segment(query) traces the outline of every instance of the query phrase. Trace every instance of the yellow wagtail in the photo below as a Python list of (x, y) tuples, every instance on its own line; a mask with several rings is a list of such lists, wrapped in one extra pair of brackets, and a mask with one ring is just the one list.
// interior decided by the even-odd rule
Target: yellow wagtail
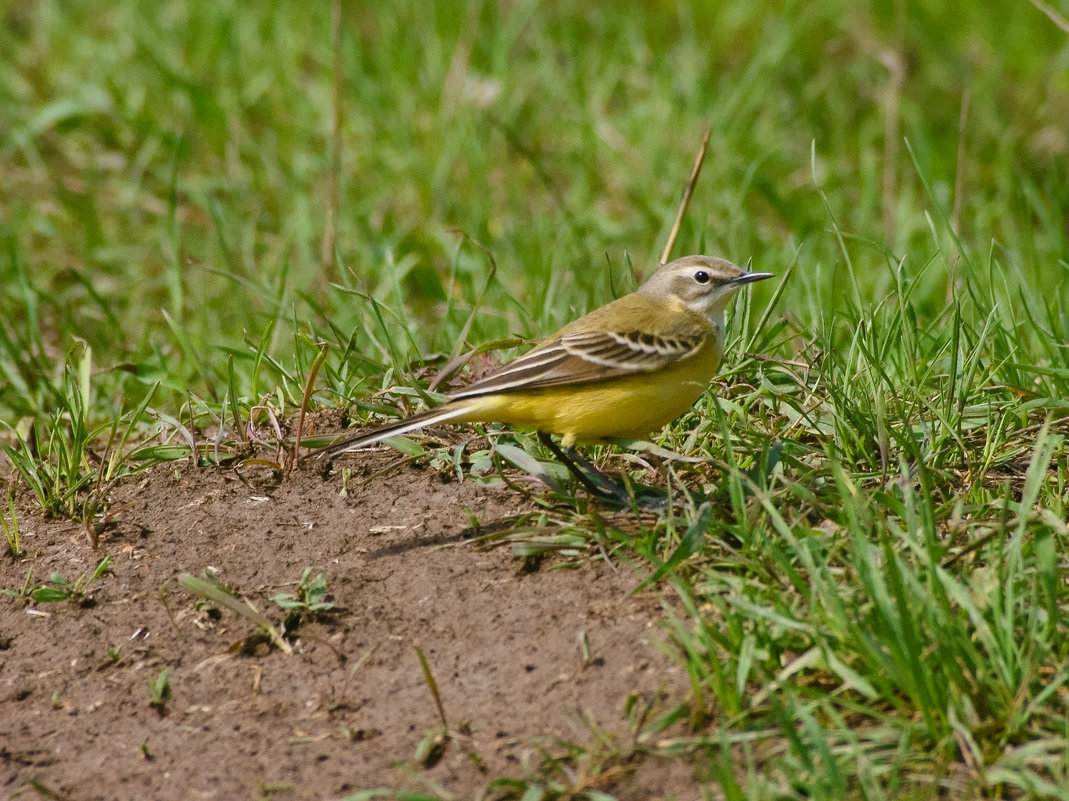
[(447, 422), (496, 422), (536, 429), (558, 457), (564, 456), (544, 434), (560, 434), (562, 446), (646, 437), (688, 410), (707, 388), (722, 359), (725, 306), (736, 291), (748, 283), (772, 277), (770, 273), (745, 272), (722, 258), (694, 255), (681, 258), (662, 266), (636, 291), (584, 315), (499, 370), (453, 394), (444, 405), (345, 439), (319, 450), (329, 458), (431, 425)]

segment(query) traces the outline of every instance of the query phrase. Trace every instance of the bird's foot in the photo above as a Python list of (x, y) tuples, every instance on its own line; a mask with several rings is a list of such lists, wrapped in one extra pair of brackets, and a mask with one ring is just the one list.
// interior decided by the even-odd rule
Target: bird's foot
[(627, 486), (609, 476), (571, 448), (562, 449), (547, 435), (540, 432), (538, 436), (540, 440), (568, 470), (584, 489), (595, 499), (624, 508), (636, 508), (642, 511), (662, 511), (668, 506), (668, 497), (654, 489), (640, 485), (639, 487)]

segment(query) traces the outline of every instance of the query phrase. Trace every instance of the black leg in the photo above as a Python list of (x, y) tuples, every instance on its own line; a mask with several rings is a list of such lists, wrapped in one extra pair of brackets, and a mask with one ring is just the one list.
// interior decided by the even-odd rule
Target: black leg
[[(549, 435), (543, 432), (538, 432), (539, 441), (552, 452), (555, 456), (593, 497), (618, 504), (622, 506), (628, 506), (631, 500), (624, 488), (600, 471), (585, 459), (573, 451), (570, 454), (555, 443)], [(599, 485), (592, 477), (592, 475), (601, 477), (603, 484)]]

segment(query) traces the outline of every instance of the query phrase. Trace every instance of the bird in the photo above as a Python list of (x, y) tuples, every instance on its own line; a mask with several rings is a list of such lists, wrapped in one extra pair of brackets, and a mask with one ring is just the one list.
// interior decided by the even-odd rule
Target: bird
[[(448, 396), (445, 404), (319, 448), (316, 455), (327, 459), (430, 426), (445, 423), (498, 423), (536, 430), (544, 443), (572, 469), (564, 452), (579, 444), (593, 444), (646, 437), (689, 410), (714, 378), (723, 354), (726, 305), (737, 291), (748, 284), (774, 276), (770, 273), (745, 271), (723, 258), (690, 254), (661, 266), (635, 291), (594, 310), (567, 325), (500, 369)], [(561, 437), (560, 449), (549, 438), (550, 433)]]

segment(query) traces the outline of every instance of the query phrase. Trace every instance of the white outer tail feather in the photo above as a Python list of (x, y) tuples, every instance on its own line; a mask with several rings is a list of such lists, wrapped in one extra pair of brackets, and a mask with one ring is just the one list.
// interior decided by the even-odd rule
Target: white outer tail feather
[(332, 459), (344, 453), (366, 447), (396, 436), (400, 436), (423, 428), (456, 419), (471, 411), (467, 404), (461, 403), (451, 403), (442, 407), (426, 411), (380, 427), (364, 433), (355, 435), (334, 444), (323, 447), (315, 456)]

